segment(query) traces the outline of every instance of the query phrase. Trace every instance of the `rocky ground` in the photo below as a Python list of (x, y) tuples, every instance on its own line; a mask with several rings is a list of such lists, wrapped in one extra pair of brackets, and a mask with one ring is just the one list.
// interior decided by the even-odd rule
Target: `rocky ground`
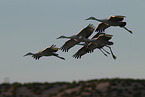
[(10, 84), (6, 83), (0, 84), (0, 97), (145, 97), (145, 80), (133, 79), (121, 79), (115, 78), (117, 79), (104, 79), (83, 81), (75, 82), (75, 81), (71, 83), (67, 82), (46, 83), (27, 83), (23, 84), (19, 83), (14, 83)]

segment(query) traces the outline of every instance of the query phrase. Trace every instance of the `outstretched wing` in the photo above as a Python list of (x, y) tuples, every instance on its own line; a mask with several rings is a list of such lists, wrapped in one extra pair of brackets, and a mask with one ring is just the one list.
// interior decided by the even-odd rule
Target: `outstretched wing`
[(93, 43), (90, 43), (87, 48), (86, 50), (88, 53), (92, 53), (95, 49), (99, 47), (99, 46)]
[(49, 47), (41, 51), (44, 52), (42, 53), (49, 55), (47, 54), (52, 54), (53, 52), (57, 52), (58, 50), (58, 48), (53, 47)]
[(100, 35), (102, 34), (105, 35), (105, 33), (98, 33), (94, 35), (91, 39), (96, 38)]
[(79, 38), (79, 36), (83, 36), (83, 37), (87, 38), (92, 34), (95, 29), (93, 26), (93, 24), (89, 24), (89, 25), (80, 31), (77, 35)]
[(87, 53), (86, 48), (86, 46), (84, 46), (78, 50), (77, 53), (74, 54), (73, 57), (78, 59), (79, 58), (80, 58)]
[(104, 32), (106, 28), (110, 27), (110, 26), (104, 23), (100, 23), (97, 28), (96, 31), (99, 32)]
[(101, 34), (96, 38), (92, 38), (94, 39), (98, 42), (100, 43), (98, 44), (104, 44), (105, 43), (112, 38), (112, 35), (106, 34)]
[(63, 46), (62, 45), (61, 50), (64, 52), (68, 52), (68, 50), (77, 44), (81, 42), (76, 41), (78, 40), (72, 39), (68, 39), (70, 40), (67, 40)]
[(39, 56), (35, 55), (32, 55), (32, 56), (35, 60), (39, 60), (42, 56), (38, 55)]
[(123, 21), (125, 16), (109, 16), (111, 17), (107, 20), (116, 22)]

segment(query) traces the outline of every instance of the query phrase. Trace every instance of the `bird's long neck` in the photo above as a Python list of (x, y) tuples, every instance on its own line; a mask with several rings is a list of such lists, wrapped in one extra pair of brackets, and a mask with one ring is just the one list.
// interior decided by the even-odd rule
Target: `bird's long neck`
[(63, 37), (66, 38), (70, 38), (72, 37), (66, 36)]
[(102, 19), (93, 18), (92, 20), (95, 20), (101, 22), (104, 20)]
[(27, 55), (36, 55), (34, 53), (30, 53)]
[(75, 38), (72, 36), (65, 36), (62, 38), (68, 38), (66, 39)]
[(27, 53), (26, 55), (23, 56), (34, 55), (36, 54), (30, 52), (31, 53)]

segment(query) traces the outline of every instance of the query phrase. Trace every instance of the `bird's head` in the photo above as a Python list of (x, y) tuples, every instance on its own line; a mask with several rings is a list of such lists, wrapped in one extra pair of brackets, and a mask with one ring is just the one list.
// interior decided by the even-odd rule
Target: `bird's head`
[(63, 35), (57, 38), (55, 39), (65, 38), (67, 38)]
[(94, 17), (90, 17), (86, 19), (84, 20), (96, 20), (96, 18)]
[(23, 56), (33, 55), (30, 51), (29, 53), (28, 53)]

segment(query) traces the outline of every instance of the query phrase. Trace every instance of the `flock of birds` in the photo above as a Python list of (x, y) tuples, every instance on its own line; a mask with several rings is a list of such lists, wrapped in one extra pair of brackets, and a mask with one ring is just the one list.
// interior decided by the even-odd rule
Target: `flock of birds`
[[(66, 37), (68, 36), (61, 36), (56, 39), (66, 38), (68, 39), (64, 44), (63, 46), (59, 48), (55, 47), (57, 45), (52, 45), (52, 46), (38, 52), (34, 53), (32, 53), (30, 52), (23, 56), (33, 55), (32, 56), (33, 58), (37, 60), (43, 56), (54, 56), (63, 60), (65, 60), (65, 58), (60, 56), (56, 53), (58, 50), (62, 50), (64, 52), (68, 52), (68, 50), (76, 45), (82, 45), (82, 46), (73, 56), (73, 57), (78, 59), (82, 57), (84, 55), (88, 53), (92, 53), (96, 48), (100, 50), (105, 56), (109, 56), (106, 54), (111, 54), (114, 60), (116, 57), (113, 53), (112, 48), (111, 50), (111, 46), (114, 43), (109, 40), (112, 38), (112, 35), (104, 33), (106, 28), (110, 27), (111, 26), (118, 26), (125, 29), (126, 30), (132, 34), (132, 31), (131, 31), (124, 26), (126, 26), (126, 22), (123, 22), (125, 16), (111, 16), (107, 19), (97, 19), (94, 17), (90, 17), (85, 20), (95, 20), (100, 22), (100, 23), (96, 29), (96, 31), (95, 28), (93, 25), (94, 24), (90, 24), (86, 27), (81, 30), (78, 34), (72, 36)], [(94, 31), (97, 32), (90, 40), (89, 37)], [(110, 52), (107, 51), (103, 48), (105, 47), (109, 48)]]

